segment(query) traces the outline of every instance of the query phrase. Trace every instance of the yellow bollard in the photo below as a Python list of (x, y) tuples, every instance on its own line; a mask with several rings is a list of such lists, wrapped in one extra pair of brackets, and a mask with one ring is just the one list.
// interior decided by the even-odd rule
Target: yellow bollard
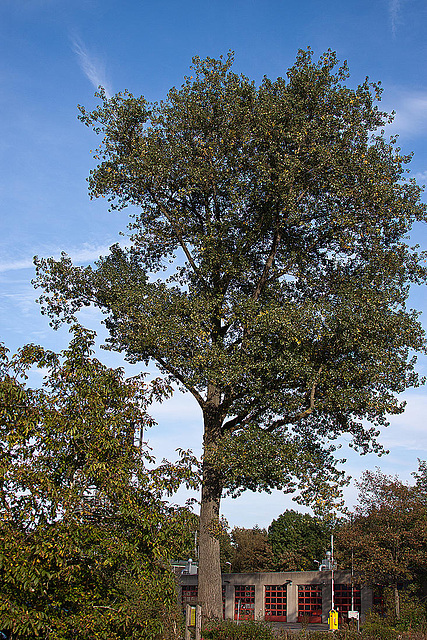
[(338, 628), (338, 611), (332, 609), (329, 613), (328, 619), (329, 627), (330, 630), (337, 630)]

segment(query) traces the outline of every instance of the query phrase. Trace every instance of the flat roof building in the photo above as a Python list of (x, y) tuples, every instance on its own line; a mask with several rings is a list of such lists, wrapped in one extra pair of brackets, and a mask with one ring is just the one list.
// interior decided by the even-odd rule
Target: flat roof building
[[(294, 572), (226, 573), (222, 575), (223, 603), (223, 614), (226, 619), (242, 620), (249, 619), (288, 623), (326, 624), (332, 604), (331, 571), (302, 571)], [(370, 588), (351, 583), (351, 574), (343, 571), (334, 571), (334, 608), (338, 611), (341, 624), (348, 621), (348, 611), (358, 611), (362, 622), (373, 605), (372, 592)], [(197, 574), (187, 574), (180, 575), (181, 597), (182, 605), (197, 604)]]

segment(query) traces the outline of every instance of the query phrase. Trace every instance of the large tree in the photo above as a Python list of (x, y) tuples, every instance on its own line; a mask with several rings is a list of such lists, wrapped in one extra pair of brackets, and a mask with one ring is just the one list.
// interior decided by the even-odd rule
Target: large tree
[(404, 410), (396, 395), (418, 382), (412, 354), (424, 348), (424, 335), (415, 312), (405, 309), (409, 282), (424, 282), (426, 272), (419, 255), (405, 243), (414, 221), (425, 221), (426, 211), (420, 200), (420, 188), (404, 174), (408, 158), (380, 132), (390, 118), (375, 105), (382, 89), (367, 80), (356, 88), (346, 87), (347, 65), (338, 68), (335, 54), (329, 51), (316, 62), (309, 50), (300, 51), (286, 78), (255, 83), (232, 72), (232, 59), (193, 59), (192, 74), (179, 89), (172, 88), (162, 103), (151, 103), (127, 93), (108, 98), (100, 91), (101, 105), (90, 113), (81, 107), (81, 120), (102, 137), (96, 156), (98, 164), (89, 177), (90, 195), (107, 197), (114, 210), (134, 204), (127, 247), (116, 246), (93, 267), (77, 268), (65, 254), (60, 260), (40, 259), (37, 264), (42, 306), (56, 324), (72, 318), (83, 305), (96, 304), (106, 315), (109, 347), (123, 352), (132, 363), (153, 360), (167, 377), (193, 396), (202, 410), (204, 424), (200, 526), (199, 598), (207, 615), (222, 615), (218, 530), (221, 495), (226, 489), (235, 495), (246, 488), (265, 490), (275, 486), (290, 492), (300, 489), (300, 500), (320, 507), (338, 492), (340, 478), (331, 441), (346, 432), (357, 451), (379, 451), (378, 428), (387, 424), (386, 415)]
[[(0, 346), (0, 629), (8, 629), (12, 640), (39, 637), (60, 640), (95, 637), (106, 640), (135, 639), (151, 640), (172, 637), (179, 621), (176, 603), (175, 585), (168, 559), (184, 539), (186, 510), (174, 510), (163, 501), (163, 492), (176, 490), (183, 468), (165, 466), (149, 471), (145, 466), (150, 457), (140, 439), (141, 430), (153, 422), (146, 412), (151, 397), (161, 398), (168, 389), (160, 380), (147, 386), (140, 377), (126, 380), (122, 369), (110, 369), (92, 357), (90, 353), (94, 338), (91, 332), (76, 326), (69, 348), (59, 355), (35, 345), (27, 345), (12, 357)], [(32, 389), (26, 382), (28, 371), (34, 365), (46, 369), (43, 387)]]

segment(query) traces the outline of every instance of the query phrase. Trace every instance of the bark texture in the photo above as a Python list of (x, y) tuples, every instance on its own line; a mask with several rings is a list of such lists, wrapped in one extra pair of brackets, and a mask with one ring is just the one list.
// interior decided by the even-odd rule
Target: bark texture
[[(219, 517), (220, 503), (222, 491), (222, 481), (220, 475), (207, 460), (205, 455), (203, 466), (203, 477), (201, 498), (199, 543), (201, 551), (199, 562), (198, 577), (198, 601), (202, 608), (202, 619), (222, 618), (222, 592), (219, 541), (220, 526)], [(205, 454), (218, 440), (221, 436), (221, 429), (222, 419), (219, 413), (219, 406), (220, 396), (214, 386), (209, 385), (208, 392), (209, 402), (204, 411), (204, 450)]]

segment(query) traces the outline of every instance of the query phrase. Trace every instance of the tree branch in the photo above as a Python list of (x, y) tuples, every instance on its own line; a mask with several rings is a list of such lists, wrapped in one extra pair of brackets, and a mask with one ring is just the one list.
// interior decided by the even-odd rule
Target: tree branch
[(251, 409), (247, 412), (239, 415), (231, 419), (222, 426), (222, 431), (229, 431), (233, 429), (239, 425), (243, 426), (249, 424), (251, 420), (255, 418), (258, 412)]
[(157, 356), (153, 356), (156, 361), (167, 371), (173, 375), (178, 380), (182, 383), (185, 388), (194, 396), (199, 405), (203, 410), (206, 404), (206, 402), (198, 391), (192, 386), (187, 383), (184, 378), (179, 372), (176, 368), (168, 364), (161, 358)]
[(285, 417), (272, 423), (265, 431), (272, 432), (279, 427), (290, 423), (291, 422), (295, 423), (311, 414), (314, 410), (315, 406), (315, 394), (318, 382), (318, 378), (322, 371), (324, 365), (321, 365), (317, 373), (316, 379), (314, 381), (310, 393), (309, 407), (305, 410), (300, 413), (296, 414), (292, 416), (289, 414)]
[(278, 224), (274, 235), (271, 249), (268, 257), (265, 263), (264, 267), (263, 272), (258, 282), (255, 290), (252, 296), (253, 301), (257, 301), (267, 281), (269, 272), (273, 263), (282, 236), (282, 232), (278, 229)]
[(160, 201), (155, 194), (150, 191), (150, 194), (154, 201), (170, 224), (177, 238), (179, 243), (187, 258), (194, 272), (198, 277), (205, 289), (208, 289), (208, 285), (202, 276), (190, 252), (183, 239), (182, 233), (169, 213), (164, 205)]
[[(265, 263), (262, 273), (251, 299), (257, 301), (267, 281), (269, 273), (279, 246), (283, 233), (279, 227), (279, 215), (276, 221), (276, 228), (270, 252)], [(302, 190), (296, 200), (296, 205), (300, 204), (305, 195), (308, 191), (308, 186), (306, 189)]]

